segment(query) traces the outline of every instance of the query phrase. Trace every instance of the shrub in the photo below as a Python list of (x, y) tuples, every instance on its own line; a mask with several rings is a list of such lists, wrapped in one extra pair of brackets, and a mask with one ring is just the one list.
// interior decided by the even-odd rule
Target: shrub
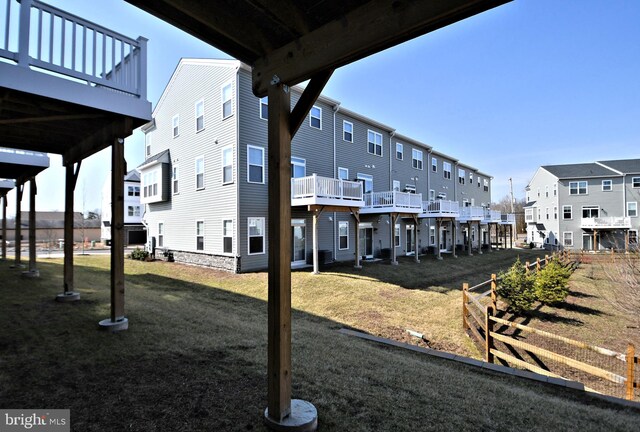
[(129, 258), (136, 260), (144, 261), (148, 259), (149, 253), (145, 250), (143, 250), (137, 247), (129, 256)]
[(531, 310), (532, 306), (536, 299), (534, 288), (535, 274), (527, 274), (522, 263), (518, 258), (508, 271), (499, 273), (499, 280), (498, 285), (496, 290), (498, 295), (508, 304), (508, 309), (514, 313), (519, 314)]
[(553, 259), (537, 274), (534, 285), (537, 300), (545, 304), (552, 304), (559, 303), (565, 300), (569, 293), (569, 289), (567, 283), (572, 271), (567, 267), (563, 266), (558, 260)]

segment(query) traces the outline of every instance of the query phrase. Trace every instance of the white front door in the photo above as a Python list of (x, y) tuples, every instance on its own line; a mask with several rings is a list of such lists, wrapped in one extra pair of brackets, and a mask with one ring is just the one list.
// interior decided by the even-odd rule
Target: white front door
[(359, 234), (360, 240), (359, 251), (360, 255), (368, 259), (373, 258), (373, 227), (361, 227)]
[(294, 219), (291, 224), (292, 228), (292, 245), (291, 249), (292, 253), (292, 257), (291, 260), (292, 264), (306, 264), (306, 228), (304, 219)]
[(414, 229), (414, 225), (411, 224), (406, 226), (406, 255), (414, 255), (415, 253), (415, 242)]

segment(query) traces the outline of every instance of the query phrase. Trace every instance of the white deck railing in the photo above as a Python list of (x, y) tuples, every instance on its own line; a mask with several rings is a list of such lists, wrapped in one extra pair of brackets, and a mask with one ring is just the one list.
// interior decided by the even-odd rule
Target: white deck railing
[(94, 85), (108, 88), (134, 95), (146, 101), (146, 72), (147, 64), (146, 39), (142, 37), (135, 40), (36, 0), (0, 0), (0, 56), (13, 61), (24, 68), (32, 66)]
[(501, 222), (502, 218), (501, 217), (501, 212), (499, 211), (487, 209), (485, 207), (484, 212), (483, 220), (489, 222), (494, 223)]
[(291, 194), (292, 199), (313, 198), (324, 198), (346, 200), (363, 201), (363, 187), (361, 182), (356, 182), (319, 176), (314, 174), (311, 176), (291, 179), (291, 185), (292, 189)]
[(401, 208), (422, 211), (422, 196), (423, 195), (396, 191), (387, 191), (385, 192), (374, 192), (364, 193), (364, 199), (365, 203), (364, 208)]
[(596, 218), (581, 218), (581, 228), (593, 229), (602, 228), (631, 228), (631, 221), (629, 217), (600, 217)]
[(423, 201), (423, 212), (427, 213), (436, 214), (445, 214), (458, 215), (460, 210), (459, 202), (455, 201), (445, 200), (437, 200), (433, 201)]
[(515, 214), (501, 214), (501, 222), (504, 224), (511, 224), (515, 223), (516, 219), (515, 218)]
[(460, 211), (460, 219), (476, 219), (481, 220), (484, 216), (484, 208), (476, 206), (469, 206), (465, 207), (462, 207)]

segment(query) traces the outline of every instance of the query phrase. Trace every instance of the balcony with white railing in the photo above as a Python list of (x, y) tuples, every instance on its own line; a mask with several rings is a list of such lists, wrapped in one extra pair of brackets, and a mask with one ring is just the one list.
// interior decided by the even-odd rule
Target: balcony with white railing
[(418, 194), (395, 191), (386, 191), (384, 192), (370, 192), (364, 194), (364, 205), (360, 211), (361, 214), (382, 213), (407, 213), (418, 214), (422, 213), (422, 194)]
[(481, 222), (486, 224), (491, 223), (500, 223), (502, 220), (500, 211), (492, 210), (486, 208), (482, 210), (484, 214)]
[(319, 205), (330, 205), (352, 207), (361, 207), (364, 205), (363, 194), (363, 186), (361, 182), (357, 182), (331, 178), (320, 176), (314, 174), (311, 176), (291, 179), (291, 205), (296, 206)]
[(631, 219), (628, 217), (597, 217), (593, 218), (581, 218), (581, 228), (586, 229), (630, 229), (631, 227)]
[(433, 201), (423, 201), (423, 210), (422, 217), (436, 217), (457, 218), (460, 213), (460, 207), (459, 202), (455, 201), (445, 200), (435, 200)]
[(500, 224), (505, 225), (510, 225), (515, 224), (516, 221), (515, 214), (501, 214), (501, 219)]
[(482, 221), (484, 218), (484, 208), (477, 206), (467, 206), (461, 208), (460, 213), (459, 219), (461, 222), (476, 221)]
[(133, 39), (37, 0), (0, 0), (0, 39), (0, 77), (0, 86), (67, 101), (142, 118), (149, 117), (149, 104), (146, 100), (147, 39), (140, 37)]

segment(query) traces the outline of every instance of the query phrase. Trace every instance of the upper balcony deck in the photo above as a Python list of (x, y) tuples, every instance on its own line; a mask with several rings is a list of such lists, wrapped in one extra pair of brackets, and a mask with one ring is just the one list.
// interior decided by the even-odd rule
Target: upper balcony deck
[(501, 223), (502, 221), (502, 216), (500, 211), (493, 210), (487, 209), (489, 208), (485, 208), (483, 209), (484, 215), (481, 221), (483, 224), (494, 223)]
[(461, 208), (459, 218), (460, 222), (478, 221), (479, 223), (485, 219), (485, 210), (483, 207), (475, 206), (467, 206)]
[(509, 213), (511, 214), (501, 214), (501, 219), (500, 224), (503, 225), (510, 225), (515, 224), (516, 221), (515, 214)]
[(594, 218), (581, 218), (581, 228), (586, 229), (617, 229), (615, 228), (630, 229), (631, 227), (631, 219), (628, 217), (598, 217)]
[(445, 218), (458, 218), (460, 214), (460, 207), (459, 202), (455, 201), (445, 200), (435, 200), (433, 201), (423, 201), (423, 211), (420, 217)]
[(370, 192), (364, 194), (364, 205), (360, 211), (361, 214), (396, 213), (401, 213), (418, 214), (422, 213), (422, 194), (418, 194), (395, 191), (386, 191), (384, 192)]
[(357, 182), (331, 178), (320, 176), (314, 174), (311, 176), (291, 179), (291, 206), (297, 206), (320, 205), (352, 207), (361, 207), (364, 205), (363, 190), (362, 182)]
[[(50, 166), (50, 160), (48, 155), (40, 152), (36, 152), (0, 147), (0, 172), (4, 178), (13, 180), (24, 181), (36, 175)], [(10, 184), (15, 184), (12, 180)]]

